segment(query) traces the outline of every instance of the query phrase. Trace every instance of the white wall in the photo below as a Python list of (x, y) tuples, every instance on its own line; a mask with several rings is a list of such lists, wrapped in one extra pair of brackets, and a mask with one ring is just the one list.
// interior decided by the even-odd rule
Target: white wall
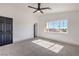
[(31, 9), (30, 9), (25, 6), (14, 6), (10, 5), (12, 6), (8, 5), (1, 5), (0, 8), (0, 16), (4, 16), (13, 18), (13, 40), (14, 42), (26, 39), (31, 38), (33, 38), (33, 25), (36, 21), (37, 23), (36, 18), (32, 12)]
[[(68, 12), (54, 13), (40, 16), (39, 19), (39, 32), (38, 36), (48, 38), (54, 40), (56, 40), (68, 43), (79, 45), (79, 12), (75, 11), (77, 12)], [(44, 32), (45, 25), (47, 21), (60, 20), (62, 19), (67, 19), (68, 21), (68, 33), (52, 33)]]

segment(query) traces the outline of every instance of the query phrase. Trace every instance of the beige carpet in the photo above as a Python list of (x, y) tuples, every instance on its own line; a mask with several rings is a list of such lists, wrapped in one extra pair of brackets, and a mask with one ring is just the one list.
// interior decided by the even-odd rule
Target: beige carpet
[[(0, 46), (0, 56), (79, 56), (79, 46), (72, 45), (63, 43), (50, 40), (45, 38), (46, 39), (42, 38), (35, 38), (33, 39), (25, 40), (18, 42), (16, 42), (16, 43), (3, 46)], [(36, 44), (38, 43), (33, 43), (34, 41), (39, 42), (44, 41), (42, 43)], [(43, 44), (44, 42), (44, 46)], [(52, 43), (49, 43), (50, 42)], [(52, 45), (54, 46), (51, 46)], [(45, 46), (47, 47), (44, 47)], [(50, 46), (52, 47), (49, 47)], [(58, 47), (59, 46), (61, 47)]]
[(47, 41), (42, 39), (37, 39), (39, 40), (33, 40), (32, 42), (40, 46), (48, 49), (52, 51), (53, 52), (58, 53), (65, 47), (62, 45), (56, 44), (52, 42)]
[(40, 39), (36, 40), (32, 41), (32, 42), (45, 48), (49, 48), (51, 46), (55, 44), (53, 43), (51, 43), (51, 42)]

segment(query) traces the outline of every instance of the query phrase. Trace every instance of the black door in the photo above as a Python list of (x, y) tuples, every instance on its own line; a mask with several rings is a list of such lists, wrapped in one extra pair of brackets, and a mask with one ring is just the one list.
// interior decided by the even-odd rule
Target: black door
[(2, 45), (4, 40), (4, 20), (1, 16), (0, 21), (0, 45)]
[(9, 44), (13, 42), (12, 35), (12, 23), (13, 25), (12, 21), (13, 23), (12, 18), (2, 17), (0, 17), (0, 45), (4, 45)]
[(5, 25), (5, 44), (13, 43), (12, 42), (12, 19), (10, 18), (6, 18)]

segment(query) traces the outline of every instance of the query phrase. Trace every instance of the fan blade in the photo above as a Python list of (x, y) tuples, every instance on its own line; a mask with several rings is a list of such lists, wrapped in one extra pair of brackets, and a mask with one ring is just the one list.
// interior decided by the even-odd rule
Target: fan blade
[(38, 11), (37, 9), (36, 11), (32, 12), (34, 13)]
[(43, 11), (40, 10), (40, 11), (43, 15)]
[(41, 8), (41, 10), (50, 9), (52, 8), (46, 7), (45, 8)]
[(37, 9), (37, 8), (31, 6), (27, 6), (30, 8)]

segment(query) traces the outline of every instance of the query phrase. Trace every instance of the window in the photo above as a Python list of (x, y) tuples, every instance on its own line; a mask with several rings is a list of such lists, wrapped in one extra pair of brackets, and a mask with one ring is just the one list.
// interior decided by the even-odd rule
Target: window
[(46, 23), (46, 26), (45, 31), (48, 32), (67, 32), (68, 28), (68, 21), (66, 20), (59, 20), (55, 21), (50, 21)]

